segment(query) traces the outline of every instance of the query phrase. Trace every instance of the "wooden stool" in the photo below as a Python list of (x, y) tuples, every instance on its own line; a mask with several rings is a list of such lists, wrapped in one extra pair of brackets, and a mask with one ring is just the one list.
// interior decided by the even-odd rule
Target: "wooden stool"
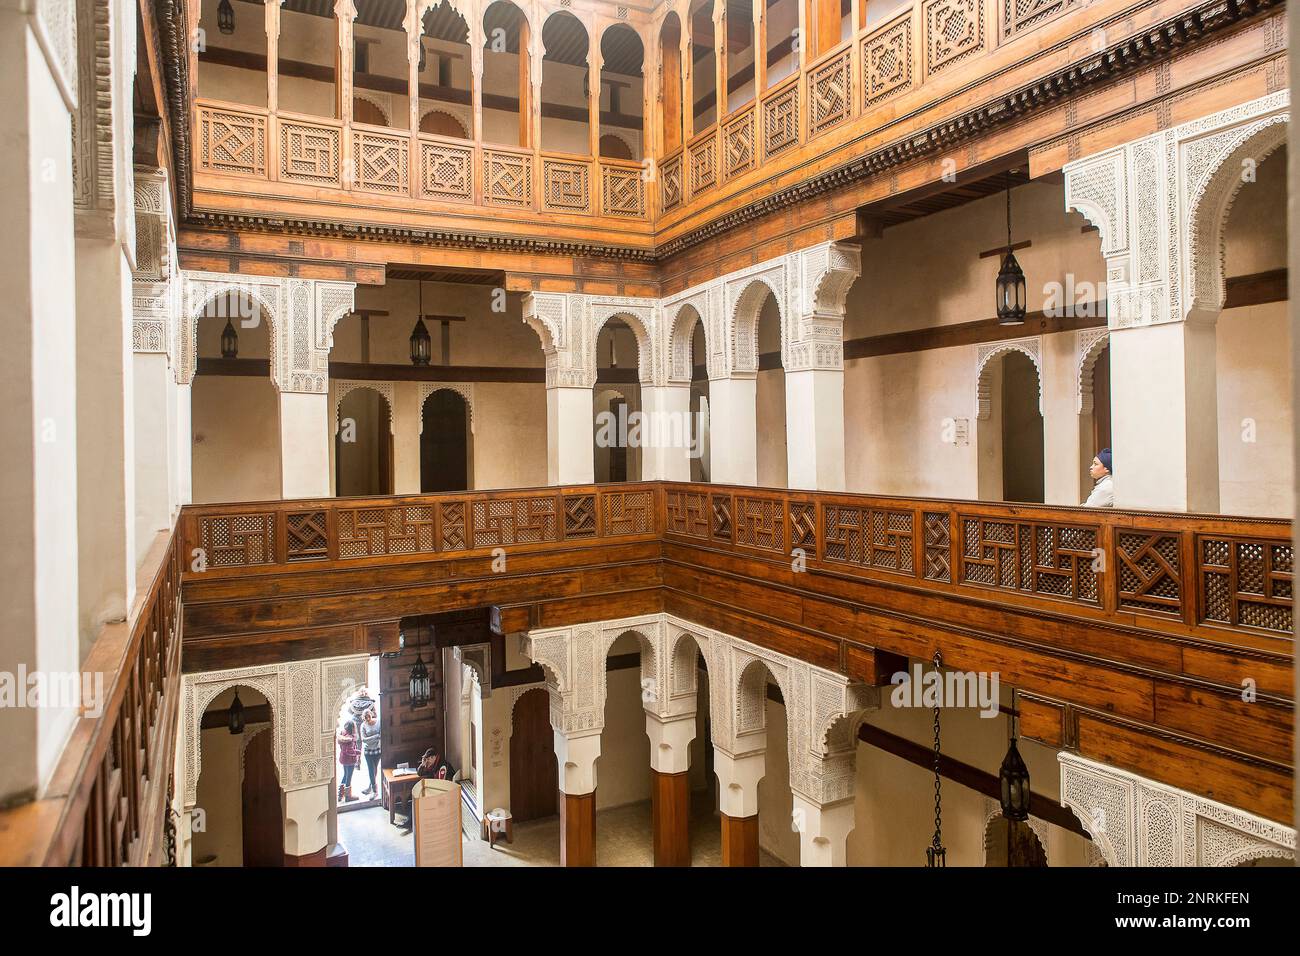
[(483, 823), (485, 839), (489, 842), (489, 847), (494, 847), (497, 838), (504, 838), (507, 843), (513, 843), (513, 825), (512, 814), (507, 810), (497, 808), (486, 814)]

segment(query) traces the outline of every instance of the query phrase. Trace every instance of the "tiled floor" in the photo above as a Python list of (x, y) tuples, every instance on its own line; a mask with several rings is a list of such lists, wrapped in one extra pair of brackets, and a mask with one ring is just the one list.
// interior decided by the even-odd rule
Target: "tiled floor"
[[(413, 866), (413, 836), (400, 825), (405, 819), (399, 814), (397, 827), (388, 823), (388, 812), (378, 807), (338, 814), (339, 838), (349, 852), (349, 866)], [(558, 816), (514, 826), (514, 844), (499, 843), (492, 849), (485, 841), (464, 835), (464, 866), (557, 866), (559, 862), (559, 825)], [(598, 865), (604, 866), (652, 866), (651, 811), (649, 802), (598, 811), (596, 825)], [(693, 866), (720, 866), (720, 824), (717, 816), (703, 811), (694, 813), (691, 829)], [(761, 853), (761, 866), (781, 866), (774, 857)]]

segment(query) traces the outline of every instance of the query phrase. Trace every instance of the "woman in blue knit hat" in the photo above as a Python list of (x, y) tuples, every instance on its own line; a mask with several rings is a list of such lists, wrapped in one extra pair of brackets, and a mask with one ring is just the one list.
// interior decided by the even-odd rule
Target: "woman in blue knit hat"
[(1114, 507), (1114, 498), (1112, 468), (1112, 454), (1111, 449), (1107, 448), (1101, 450), (1092, 461), (1089, 471), (1090, 477), (1095, 481), (1094, 488), (1083, 505), (1093, 507)]

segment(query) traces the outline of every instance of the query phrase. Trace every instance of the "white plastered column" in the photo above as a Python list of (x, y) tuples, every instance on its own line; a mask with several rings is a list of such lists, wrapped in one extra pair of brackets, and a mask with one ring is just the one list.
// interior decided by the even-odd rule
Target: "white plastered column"
[(719, 812), (733, 818), (751, 817), (758, 814), (758, 785), (765, 773), (765, 751), (761, 749), (754, 752), (734, 755), (715, 745), (714, 750), (714, 768), (719, 784)]
[(279, 422), (281, 445), (281, 495), (284, 499), (329, 497), (330, 457), (330, 429), (328, 395), (321, 393), (301, 393), (280, 391), (279, 396)]
[(565, 795), (576, 796), (594, 793), (597, 784), (596, 761), (600, 755), (601, 739), (601, 728), (594, 732), (570, 733), (554, 729), (554, 747), (557, 759), (559, 791)]
[(549, 485), (572, 485), (589, 484), (594, 481), (594, 421), (593, 388), (589, 386), (553, 385), (548, 382), (546, 393), (547, 429), (547, 480)]
[(643, 415), (643, 447), (642, 470), (644, 480), (689, 481), (691, 472), (690, 460), (690, 384), (669, 384), (659, 386), (643, 385), (641, 390)]
[(329, 840), (330, 783), (284, 791), (284, 851), (287, 856), (308, 856), (324, 849)]
[(1098, 227), (1107, 268), (1107, 313), (1110, 338), (1115, 505), (1126, 508), (1214, 512), (1219, 505), (1215, 323), (1223, 305), (1225, 291), (1222, 270), (1223, 227), (1234, 196), (1248, 178), (1242, 174), (1284, 142), (1289, 118), (1289, 93), (1283, 90), (1065, 165), (1067, 209), (1079, 211)]
[(793, 801), (794, 824), (799, 833), (800, 845), (800, 865), (804, 867), (842, 867), (847, 865), (847, 837), (854, 827), (854, 804), (852, 799), (827, 805), (820, 804), (795, 791), (792, 795)]
[(751, 373), (732, 374), (728, 376), (710, 379), (709, 392), (710, 424), (710, 481), (720, 484), (757, 485), (757, 473), (756, 376)]
[(842, 369), (807, 369), (785, 372), (786, 399), (787, 483), (789, 488), (828, 491), (844, 491), (846, 484), (844, 438), (844, 377)]
[(419, 388), (417, 382), (395, 382), (393, 386), (395, 399), (392, 411), (393, 419), (393, 447), (394, 493), (399, 495), (419, 493), (421, 489), (420, 458), (421, 425), (423, 410), (419, 402)]
[(690, 765), (690, 745), (696, 735), (696, 721), (694, 712), (664, 718), (648, 709), (646, 713), (646, 732), (651, 744), (651, 770), (663, 774), (676, 774), (688, 772)]

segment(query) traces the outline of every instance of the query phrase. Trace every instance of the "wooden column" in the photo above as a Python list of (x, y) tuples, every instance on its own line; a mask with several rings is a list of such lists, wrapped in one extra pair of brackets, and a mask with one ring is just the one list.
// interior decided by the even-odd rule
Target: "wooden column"
[(323, 847), (314, 853), (297, 856), (285, 853), (284, 858), (284, 867), (325, 867), (327, 863), (327, 849)]
[(688, 776), (686, 772), (669, 774), (652, 771), (652, 813), (654, 866), (659, 867), (679, 867), (690, 866), (691, 860), (689, 829), (690, 797)]
[(595, 792), (577, 795), (567, 794), (561, 791), (559, 795), (561, 840), (560, 845), (560, 865), (566, 867), (595, 867)]
[(736, 817), (721, 814), (721, 843), (722, 865), (726, 867), (755, 867), (759, 865), (758, 816)]

